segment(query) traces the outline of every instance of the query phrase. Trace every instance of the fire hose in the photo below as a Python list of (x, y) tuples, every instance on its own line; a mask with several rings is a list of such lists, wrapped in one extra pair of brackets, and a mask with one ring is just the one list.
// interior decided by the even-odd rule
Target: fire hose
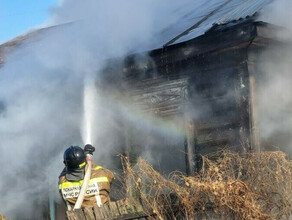
[(88, 165), (84, 178), (82, 186), (76, 202), (73, 210), (78, 209), (80, 209), (84, 199), (86, 190), (88, 185), (89, 180), (90, 180), (92, 165), (92, 155), (87, 153), (86, 158)]

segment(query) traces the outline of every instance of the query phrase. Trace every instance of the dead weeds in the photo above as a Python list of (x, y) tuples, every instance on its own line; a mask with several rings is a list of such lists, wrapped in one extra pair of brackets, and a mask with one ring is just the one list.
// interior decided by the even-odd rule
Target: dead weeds
[(126, 157), (122, 157), (122, 159), (127, 180), (127, 197), (139, 199), (145, 206), (149, 208), (149, 213), (154, 212), (159, 219), (193, 219), (207, 217), (208, 219), (222, 217), (230, 219), (279, 219), (288, 218), (292, 212), (292, 161), (288, 159), (286, 154), (282, 152), (265, 152), (242, 155), (228, 151), (218, 152), (216, 159), (205, 156), (202, 159), (202, 167), (200, 172), (191, 177), (179, 172), (174, 172), (168, 177), (163, 176), (144, 160), (140, 158), (135, 166), (131, 166)]

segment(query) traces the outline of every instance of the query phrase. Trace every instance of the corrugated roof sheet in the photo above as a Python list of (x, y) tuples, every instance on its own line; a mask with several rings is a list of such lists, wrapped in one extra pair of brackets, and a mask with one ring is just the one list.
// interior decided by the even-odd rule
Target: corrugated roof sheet
[[(222, 17), (228, 13), (236, 8), (244, 2), (247, 0), (233, 0), (229, 2), (228, 3), (205, 21), (198, 27), (189, 31), (187, 34), (185, 34), (175, 41), (170, 44), (171, 45), (187, 41), (191, 39), (193, 39), (204, 34), (207, 31)], [(226, 1), (226, 0), (223, 3), (223, 5)]]
[(217, 25), (225, 24), (235, 20), (243, 19), (247, 17), (253, 16), (255, 13), (259, 11), (264, 7), (273, 1), (274, 0), (249, 0), (241, 4), (233, 10), (231, 11), (216, 22)]
[[(225, 24), (252, 16), (274, 0), (194, 0), (192, 1), (186, 1), (187, 3), (176, 9), (175, 13), (176, 13), (175, 19), (165, 28), (153, 37), (151, 41), (146, 42), (138, 47), (139, 49), (135, 51), (131, 51), (132, 53), (136, 53), (148, 51), (161, 48), (167, 46), (185, 42), (203, 35), (215, 25), (221, 25)], [(47, 31), (51, 28), (46, 28), (45, 31)], [(15, 42), (15, 38), (10, 42)], [(5, 44), (1, 45), (5, 47)]]
[(170, 25), (161, 32), (152, 43), (152, 45), (147, 45), (151, 47), (150, 49), (157, 49), (163, 46), (173, 45), (193, 39), (202, 35), (205, 33), (215, 25), (221, 25), (226, 24), (230, 22), (235, 21), (249, 17), (253, 16), (257, 12), (274, 0), (209, 0), (207, 1), (201, 1), (200, 4), (194, 2), (192, 5), (184, 6), (187, 7), (187, 12), (178, 17), (177, 21)]
[(188, 5), (184, 5), (174, 13), (177, 13), (177, 19), (166, 27), (159, 33), (158, 33), (150, 43), (146, 49), (149, 50), (160, 48), (168, 42), (177, 36), (185, 31), (203, 18), (209, 13), (216, 9), (217, 7), (227, 1), (225, 0), (210, 0), (198, 1), (194, 0), (193, 2), (190, 1)]

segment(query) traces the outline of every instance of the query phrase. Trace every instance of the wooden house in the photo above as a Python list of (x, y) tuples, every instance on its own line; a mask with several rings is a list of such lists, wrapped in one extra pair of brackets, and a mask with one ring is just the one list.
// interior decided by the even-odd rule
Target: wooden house
[[(227, 148), (239, 152), (261, 151), (258, 124), (256, 94), (260, 80), (255, 80), (263, 74), (259, 68), (259, 55), (270, 46), (291, 45), (279, 38), (278, 32), (284, 29), (260, 20), (258, 16), (263, 8), (270, 4), (273, 0), (213, 0), (205, 3), (203, 7), (195, 4), (185, 11), (184, 15), (178, 18), (176, 22), (164, 29), (153, 42), (147, 42), (131, 54), (123, 58), (110, 60), (105, 68), (102, 83), (97, 86), (102, 93), (113, 89), (117, 90), (117, 95), (112, 98), (117, 101), (123, 97), (132, 105), (138, 106), (141, 111), (154, 118), (179, 124), (184, 138), (172, 144), (165, 142), (166, 147), (161, 150), (153, 148), (149, 150), (160, 156), (159, 167), (167, 172), (178, 169), (185, 172), (190, 173), (199, 168), (200, 155), (211, 153), (223, 148)], [(0, 46), (0, 64), (4, 62), (4, 53), (20, 45), (24, 41), (36, 39), (53, 29), (63, 28), (58, 26), (37, 31), (25, 36), (21, 36)], [(121, 147), (120, 151), (137, 156), (144, 150), (143, 143), (137, 143), (141, 140), (135, 140), (135, 133), (126, 122), (124, 136), (126, 148)], [(169, 165), (167, 158), (176, 160), (176, 164)], [(5, 107), (0, 99), (0, 114)]]
[[(253, 1), (223, 1), (216, 7), (210, 5), (210, 9), (204, 12), (204, 16), (190, 23), (188, 27), (171, 38), (164, 38), (163, 44), (153, 45), (155, 49), (146, 53), (134, 53), (121, 60), (114, 62), (109, 62), (108, 66), (104, 71), (106, 76), (105, 80), (116, 88), (134, 104), (138, 105), (141, 111), (166, 121), (182, 122), (184, 131), (184, 139), (172, 146), (157, 153), (162, 158), (159, 165), (160, 169), (167, 172), (177, 169), (191, 174), (200, 168), (200, 155), (208, 154), (225, 148), (238, 152), (257, 152), (262, 150), (258, 124), (257, 109), (257, 88), (261, 83), (261, 75), (265, 74), (259, 67), (261, 62), (259, 58), (261, 53), (271, 47), (290, 44), (280, 39), (277, 33), (285, 29), (257, 20), (259, 11), (272, 1), (255, 0)], [(131, 155), (131, 151), (136, 151), (133, 147), (144, 149), (141, 143), (132, 138), (135, 134), (130, 132), (126, 136), (127, 155)], [(111, 74), (117, 74), (121, 75), (118, 85), (112, 82)], [(190, 15), (185, 15), (178, 23), (185, 27)], [(180, 29), (175, 26), (167, 29), (164, 33), (172, 33)], [(169, 158), (176, 163), (169, 163)]]

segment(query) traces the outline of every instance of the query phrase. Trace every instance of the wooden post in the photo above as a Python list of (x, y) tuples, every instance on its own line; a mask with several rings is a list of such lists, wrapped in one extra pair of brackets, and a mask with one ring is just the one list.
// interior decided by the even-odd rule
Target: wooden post
[(194, 125), (193, 121), (190, 121), (186, 120), (185, 123), (185, 128), (186, 134), (184, 143), (185, 147), (186, 157), (186, 171), (187, 175), (193, 175), (195, 171), (196, 167), (195, 154), (195, 132)]
[(92, 207), (85, 207), (84, 210), (84, 215), (86, 216), (86, 220), (95, 220), (94, 212)]
[(68, 220), (78, 220), (77, 214), (72, 210), (73, 211), (68, 211), (66, 212)]
[(239, 145), (237, 150), (242, 153), (250, 152), (251, 151), (251, 147), (250, 124), (250, 111), (249, 107), (250, 97), (250, 89), (249, 76), (246, 61), (244, 61), (239, 65), (238, 72), (238, 79), (236, 83), (237, 105), (237, 110), (239, 126), (239, 141), (238, 143)]
[(259, 131), (258, 123), (257, 108), (256, 95), (256, 91), (255, 68), (254, 55), (249, 53), (248, 56), (248, 63), (247, 61), (249, 75), (250, 91), (250, 101), (249, 105), (250, 113), (250, 126), (251, 144), (252, 150), (256, 152), (260, 152), (260, 148)]

